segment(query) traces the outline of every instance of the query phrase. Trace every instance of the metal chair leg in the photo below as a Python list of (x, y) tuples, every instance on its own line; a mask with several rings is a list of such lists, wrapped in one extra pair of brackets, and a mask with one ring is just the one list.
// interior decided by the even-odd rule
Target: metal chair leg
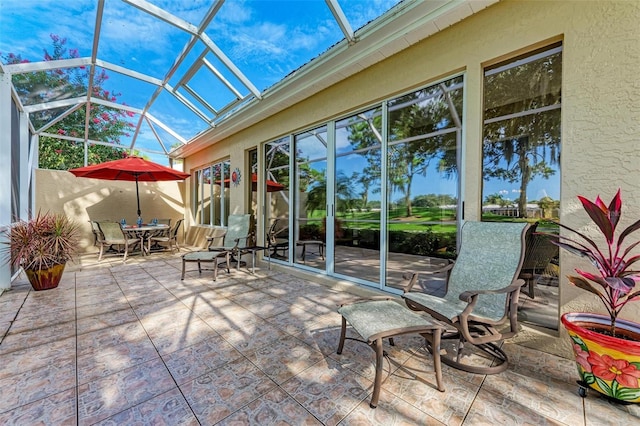
[(382, 338), (379, 338), (374, 341), (372, 345), (376, 355), (376, 369), (374, 381), (374, 385), (373, 392), (370, 404), (370, 408), (376, 408), (378, 403), (381, 385), (382, 380), (383, 366), (383, 356), (384, 354), (383, 349)]

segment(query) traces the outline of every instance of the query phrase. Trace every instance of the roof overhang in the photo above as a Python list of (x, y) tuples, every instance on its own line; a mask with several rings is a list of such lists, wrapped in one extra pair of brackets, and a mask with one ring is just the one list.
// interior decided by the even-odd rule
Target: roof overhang
[(438, 0), (434, 1), (402, 2), (377, 19), (355, 32), (355, 41), (343, 40), (321, 55), (298, 69), (273, 86), (263, 92), (261, 100), (254, 99), (214, 127), (203, 132), (184, 145), (170, 152), (171, 158), (184, 158), (194, 154), (250, 126), (282, 111), (327, 88), (413, 45), (498, 2), (500, 0)]

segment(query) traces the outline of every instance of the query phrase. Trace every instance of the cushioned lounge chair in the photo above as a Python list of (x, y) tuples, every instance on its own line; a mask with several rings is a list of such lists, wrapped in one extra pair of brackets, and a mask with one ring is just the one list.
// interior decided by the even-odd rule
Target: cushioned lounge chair
[[(420, 279), (421, 272), (412, 272), (410, 284), (404, 289), (403, 299), (410, 309), (424, 311), (450, 328), (442, 337), (443, 342), (451, 338), (455, 343), (454, 348), (444, 347), (448, 352), (442, 355), (442, 361), (448, 365), (468, 372), (482, 374), (494, 374), (505, 370), (509, 364), (507, 356), (500, 346), (503, 340), (515, 336), (518, 331), (517, 318), (518, 297), (524, 280), (518, 278), (524, 257), (525, 235), (529, 225), (525, 223), (466, 222), (461, 229), (461, 248), (456, 261), (432, 273), (443, 273), (447, 275), (447, 293), (442, 297), (412, 291)], [(490, 356), (491, 364), (479, 362), (472, 356), (465, 356), (465, 345), (472, 345)]]
[(242, 215), (229, 215), (227, 229), (221, 244), (219, 240), (213, 241), (212, 237), (206, 237), (209, 241), (208, 250), (212, 252), (230, 252), (231, 260), (236, 262), (238, 267), (240, 266), (240, 253), (242, 248), (248, 247), (253, 244), (253, 235), (251, 231), (251, 214), (244, 214)]

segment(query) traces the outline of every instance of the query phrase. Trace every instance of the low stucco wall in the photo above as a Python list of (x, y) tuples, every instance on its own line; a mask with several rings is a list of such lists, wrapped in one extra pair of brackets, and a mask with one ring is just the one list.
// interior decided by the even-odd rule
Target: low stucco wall
[[(37, 169), (35, 175), (35, 185), (36, 190), (35, 210), (61, 212), (74, 219), (81, 225), (82, 237), (80, 244), (82, 252), (94, 251), (93, 237), (89, 220), (109, 220), (118, 221), (123, 218), (129, 223), (135, 223), (137, 217), (136, 186), (134, 181), (114, 181), (79, 178), (66, 171)], [(181, 181), (170, 181), (166, 182), (139, 182), (140, 205), (143, 220), (149, 221), (153, 218), (170, 218), (172, 226), (179, 219), (184, 218), (184, 194), (185, 183)], [(179, 232), (179, 241), (183, 240), (183, 233)]]

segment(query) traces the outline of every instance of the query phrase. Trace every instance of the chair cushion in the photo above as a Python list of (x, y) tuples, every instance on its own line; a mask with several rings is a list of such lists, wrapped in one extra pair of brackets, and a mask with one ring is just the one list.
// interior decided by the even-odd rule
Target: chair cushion
[(449, 293), (448, 296), (454, 296), (452, 297), (439, 297), (418, 292), (410, 292), (403, 295), (405, 299), (411, 300), (416, 302), (423, 306), (436, 312), (451, 320), (458, 315), (467, 307), (467, 303), (460, 301), (456, 296)]
[[(435, 296), (417, 292), (410, 292), (403, 295), (404, 298), (415, 302), (442, 315), (451, 320), (460, 314), (469, 304), (458, 299), (448, 298), (442, 298)], [(477, 306), (473, 311), (473, 316), (476, 317), (494, 321), (501, 319), (504, 314), (504, 302), (501, 305), (490, 308), (483, 305)]]
[(222, 252), (196, 251), (198, 252), (193, 252), (187, 253), (182, 256), (183, 260), (186, 261), (213, 262), (217, 258), (225, 256), (227, 252), (226, 251)]
[(430, 330), (440, 326), (436, 321), (420, 315), (393, 301), (389, 300), (382, 300), (380, 301), (371, 301), (346, 305), (339, 308), (338, 311), (353, 327), (363, 338), (370, 342), (378, 338), (391, 337), (395, 335), (402, 334), (410, 331), (417, 332), (421, 329), (426, 330)]

